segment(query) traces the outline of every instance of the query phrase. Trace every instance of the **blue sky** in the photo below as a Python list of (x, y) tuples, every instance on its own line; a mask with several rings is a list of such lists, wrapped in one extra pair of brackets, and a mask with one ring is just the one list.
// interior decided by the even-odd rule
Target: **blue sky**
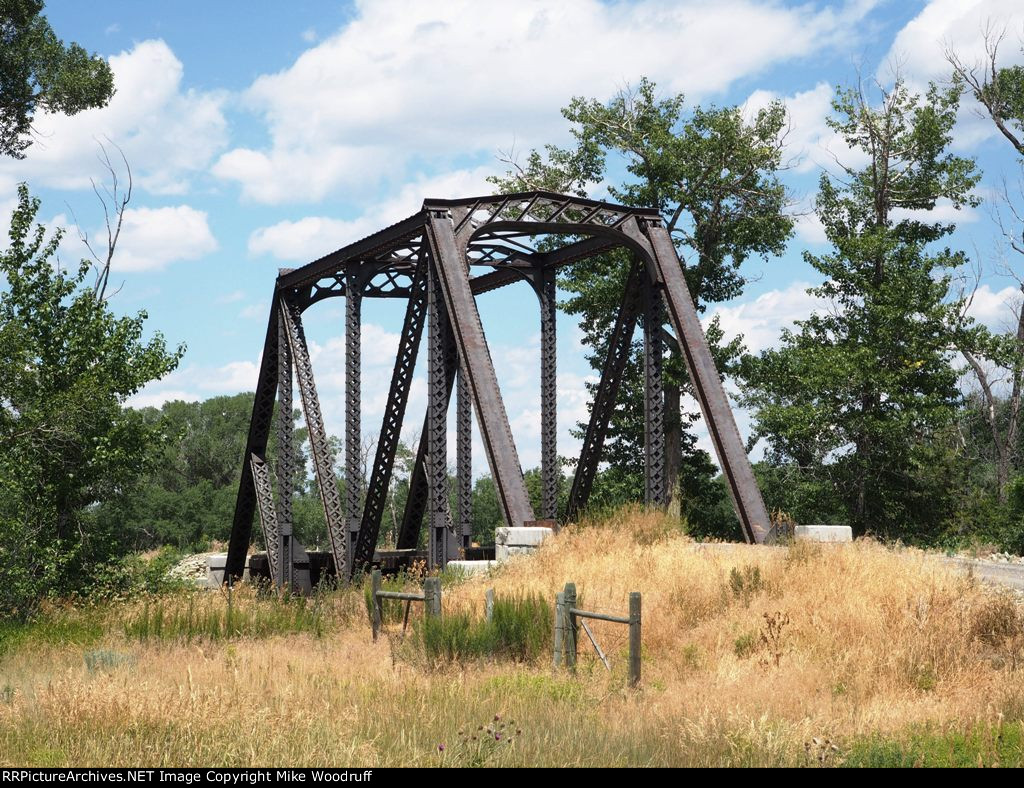
[[(96, 159), (97, 139), (110, 139), (126, 152), (136, 183), (112, 278), (124, 286), (111, 302), (117, 311), (149, 310), (149, 327), (189, 347), (180, 369), (133, 398), (133, 404), (157, 404), (170, 398), (196, 399), (253, 388), (276, 268), (300, 265), (415, 211), (424, 197), (453, 197), (490, 192), (485, 177), (505, 170), (497, 155), (570, 139), (559, 110), (574, 94), (604, 99), (646, 74), (666, 93), (685, 92), (690, 102), (758, 106), (775, 97), (785, 100), (791, 115), (786, 181), (801, 210), (812, 202), (820, 168), (849, 155), (823, 124), (834, 85), (853, 83), (858, 74), (887, 81), (895, 62), (915, 88), (949, 75), (941, 50), (949, 42), (969, 61), (982, 55), (982, 26), (989, 20), (1008, 29), (1001, 52), (1004, 65), (1023, 62), (1024, 6), (1017, 0), (774, 2), (763, 0), (598, 2), (594, 0), (491, 2), (157, 2), (50, 0), (45, 11), (57, 33), (111, 59), (118, 93), (108, 107), (71, 117), (37, 117), (37, 139), (24, 162), (0, 161), (0, 221), (6, 222), (18, 181), (25, 180), (43, 200), (42, 220), (69, 228), (61, 256), (80, 258), (79, 226), (95, 239), (103, 218), (89, 181), (105, 176)], [(538, 335), (533, 296), (524, 285), (482, 298), (481, 306), (524, 466), (535, 465), (539, 456)], [(729, 333), (743, 333), (753, 351), (775, 343), (779, 330), (815, 307), (803, 290), (815, 273), (800, 259), (803, 249), (822, 251), (820, 227), (805, 214), (785, 256), (748, 264), (754, 281), (739, 300), (713, 309)], [(364, 308), (364, 435), (371, 440), (378, 427), (403, 309), (398, 302), (367, 302)], [(328, 428), (341, 434), (343, 377), (342, 303), (330, 300), (309, 310), (307, 324)], [(590, 374), (572, 321), (560, 320), (559, 424), (564, 454), (574, 450), (567, 431), (585, 412), (584, 382)], [(1007, 144), (967, 104), (957, 130), (957, 152), (977, 156), (987, 175), (978, 195), (986, 197), (1015, 166)], [(989, 264), (995, 254), (997, 230), (986, 206), (958, 213), (939, 205), (939, 215), (959, 222), (956, 243)], [(978, 317), (996, 326), (1009, 317), (1012, 284), (989, 267), (973, 306)], [(426, 392), (421, 379), (413, 390), (410, 426), (419, 423)]]

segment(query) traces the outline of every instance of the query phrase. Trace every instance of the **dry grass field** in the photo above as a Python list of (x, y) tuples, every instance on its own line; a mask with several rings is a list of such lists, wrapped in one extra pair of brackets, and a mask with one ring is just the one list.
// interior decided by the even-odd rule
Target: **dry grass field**
[(389, 636), (373, 644), (361, 590), (336, 591), (306, 603), (283, 604), (244, 588), (234, 593), (231, 611), (240, 634), (227, 638), (216, 627), (227, 606), (224, 593), (189, 593), (82, 608), (52, 608), (33, 626), (6, 630), (0, 643), (0, 765), (379, 765), (611, 765), (1021, 765), (1024, 761), (1024, 623), (1018, 600), (953, 572), (922, 553), (863, 542), (850, 546), (797, 545), (780, 548), (696, 545), (660, 515), (633, 510), (566, 529), (533, 557), (511, 561), (493, 576), (445, 582), (444, 615), (466, 610), (482, 615), (485, 590), (492, 586), (499, 597), (535, 593), (551, 600), (567, 581), (575, 581), (585, 608), (625, 614), (629, 591), (643, 592), (643, 678), (640, 690), (626, 688), (626, 627), (600, 623), (593, 628), (613, 668), (607, 672), (583, 636), (576, 676), (552, 669), (550, 653), (527, 664), (481, 658), (431, 662), (392, 622)]

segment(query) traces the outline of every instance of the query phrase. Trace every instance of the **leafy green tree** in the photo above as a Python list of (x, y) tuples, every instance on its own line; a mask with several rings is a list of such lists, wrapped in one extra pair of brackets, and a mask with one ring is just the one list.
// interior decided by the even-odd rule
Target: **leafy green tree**
[(482, 545), (493, 545), (495, 540), (494, 529), (504, 524), (501, 508), (496, 488), (493, 479), (490, 475), (485, 475), (476, 480), (473, 490), (472, 527), (472, 541)]
[[(751, 256), (781, 254), (792, 231), (792, 220), (784, 214), (787, 198), (778, 176), (787, 113), (781, 103), (772, 103), (747, 121), (738, 107), (686, 107), (683, 94), (660, 99), (654, 83), (644, 78), (636, 89), (624, 91), (607, 103), (575, 97), (562, 113), (572, 126), (576, 146), (568, 150), (548, 145), (543, 152), (533, 150), (522, 165), (510, 160), (511, 172), (492, 181), (502, 190), (545, 189), (586, 196), (597, 185), (616, 176), (624, 163), (627, 176), (620, 185), (607, 188), (612, 199), (628, 205), (658, 207), (679, 252), (687, 282), (698, 309), (740, 295), (746, 282), (740, 266)], [(580, 318), (594, 369), (600, 369), (630, 260), (622, 251), (564, 270), (558, 285), (570, 295), (561, 307)], [(616, 470), (617, 479), (598, 479), (594, 496), (636, 498), (642, 494), (643, 421), (641, 344), (637, 340), (620, 396), (623, 404), (612, 419), (605, 456)], [(680, 414), (680, 392), (690, 386), (678, 350), (666, 362), (667, 470), (671, 490), (685, 463), (683, 478), (689, 485), (683, 492), (694, 516), (700, 517), (698, 495), (711, 490), (704, 483), (714, 467), (687, 428), (697, 414)], [(739, 341), (723, 345), (721, 331), (714, 321), (707, 332), (720, 370), (730, 370), (740, 353)]]
[(91, 55), (76, 43), (66, 45), (56, 36), (42, 12), (44, 4), (41, 0), (0, 0), (0, 154), (23, 159), (23, 151), (30, 145), (33, 116), (37, 110), (72, 115), (89, 108), (106, 106), (114, 91), (112, 73), (107, 62), (97, 55)]
[(123, 402), (149, 382), (175, 369), (185, 348), (169, 351), (160, 333), (143, 342), (144, 312), (118, 319), (94, 289), (83, 285), (91, 267), (86, 260), (74, 271), (66, 271), (54, 260), (61, 232), (47, 236), (44, 226), (33, 225), (40, 205), (21, 184), (18, 204), (12, 215), (9, 247), (0, 253), (0, 271), (7, 285), (0, 295), (0, 566), (4, 566), (5, 582), (0, 584), (0, 615), (18, 611), (42, 593), (77, 589), (87, 584), (94, 569), (118, 552), (119, 534), (104, 530), (95, 519), (95, 505), (114, 499), (131, 486), (152, 457), (149, 448), (167, 439), (161, 424), (148, 423), (139, 412), (123, 407)]
[[(934, 245), (953, 231), (953, 225), (928, 220), (927, 212), (942, 198), (957, 206), (977, 204), (970, 191), (978, 180), (973, 161), (947, 153), (961, 92), (957, 85), (943, 91), (931, 85), (925, 97), (913, 96), (898, 77), (890, 90), (879, 87), (880, 104), (873, 104), (863, 89), (837, 90), (828, 123), (866, 163), (863, 167), (844, 166), (839, 176), (822, 173), (816, 207), (834, 251), (824, 255), (803, 255), (826, 281), (808, 291), (832, 304), (783, 334), (781, 346), (746, 361), (747, 401), (756, 410), (756, 433), (768, 441), (770, 460), (835, 491), (855, 532), (917, 538), (934, 536), (949, 511), (949, 466), (931, 440), (951, 421), (960, 398), (952, 356), (953, 336), (971, 329), (962, 319), (962, 306), (950, 293), (950, 272), (965, 262), (964, 254)], [(827, 494), (816, 503), (804, 503), (812, 513), (828, 515), (834, 507)]]

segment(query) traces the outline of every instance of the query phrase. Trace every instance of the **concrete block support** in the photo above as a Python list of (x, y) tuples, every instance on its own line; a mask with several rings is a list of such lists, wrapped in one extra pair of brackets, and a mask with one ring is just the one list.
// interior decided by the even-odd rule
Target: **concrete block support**
[(815, 525), (796, 525), (794, 529), (794, 539), (798, 541), (833, 543), (848, 543), (853, 541), (852, 528), (846, 525), (827, 525), (817, 524)]
[(477, 574), (485, 574), (497, 565), (497, 561), (483, 560), (455, 560), (449, 561), (446, 568), (470, 575)]
[(553, 534), (553, 529), (545, 527), (522, 526), (520, 527), (500, 527), (496, 529), (496, 558), (499, 563), (513, 555), (522, 555), (532, 553), (548, 538)]

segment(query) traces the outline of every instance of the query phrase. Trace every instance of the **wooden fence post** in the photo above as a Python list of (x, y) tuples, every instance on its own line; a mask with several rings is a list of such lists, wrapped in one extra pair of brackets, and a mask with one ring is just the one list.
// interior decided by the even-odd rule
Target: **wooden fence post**
[(440, 579), (436, 577), (429, 577), (424, 582), (424, 594), (425, 612), (426, 616), (440, 618), (442, 610), (441, 590)]
[(632, 688), (639, 685), (641, 674), (641, 592), (631, 592), (629, 596), (629, 683)]
[(553, 665), (557, 668), (562, 663), (563, 647), (563, 637), (565, 622), (565, 597), (564, 592), (557, 592), (556, 597), (554, 620), (553, 651)]
[(577, 591), (574, 583), (566, 583), (564, 591), (564, 600), (565, 622), (563, 638), (565, 647), (566, 666), (575, 673), (577, 657), (578, 624), (575, 614), (570, 611), (577, 606)]
[(373, 640), (376, 641), (382, 624), (382, 601), (377, 593), (381, 590), (381, 570), (378, 568), (374, 568), (371, 573), (371, 618), (372, 624)]
[(486, 590), (485, 599), (485, 617), (487, 622), (489, 623), (493, 620), (494, 598), (494, 588), (490, 588)]

